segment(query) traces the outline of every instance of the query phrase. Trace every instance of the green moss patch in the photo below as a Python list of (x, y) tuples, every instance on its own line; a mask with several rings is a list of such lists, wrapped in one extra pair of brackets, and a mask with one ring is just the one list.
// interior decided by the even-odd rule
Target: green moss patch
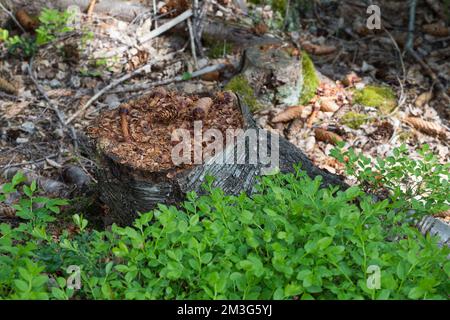
[(367, 117), (366, 115), (350, 111), (343, 115), (341, 119), (341, 123), (353, 129), (357, 129), (362, 125), (367, 122)]
[(248, 80), (242, 75), (238, 75), (230, 80), (225, 87), (225, 90), (229, 90), (235, 93), (239, 94), (249, 108), (253, 112), (257, 111), (261, 109), (261, 104), (257, 100), (255, 96), (254, 91), (248, 82)]
[(390, 113), (397, 105), (397, 100), (396, 95), (393, 90), (389, 87), (383, 86), (375, 86), (366, 86), (364, 89), (355, 91), (354, 96), (354, 102), (365, 106), (374, 107), (379, 109), (381, 113), (386, 114)]
[(302, 54), (302, 63), (303, 85), (302, 91), (301, 93), (299, 103), (301, 105), (307, 104), (316, 94), (316, 91), (319, 85), (320, 81), (315, 70), (314, 64), (313, 62), (307, 53), (303, 51)]

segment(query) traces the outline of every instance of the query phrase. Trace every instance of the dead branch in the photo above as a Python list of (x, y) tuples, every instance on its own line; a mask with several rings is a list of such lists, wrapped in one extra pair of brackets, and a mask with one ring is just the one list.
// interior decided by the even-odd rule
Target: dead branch
[[(176, 82), (180, 82), (185, 80), (182, 75), (178, 75), (178, 76), (163, 80), (159, 81), (148, 82), (125, 86), (121, 88), (112, 91), (112, 93), (117, 93), (132, 92), (144, 90), (148, 90), (155, 87), (165, 85)], [(209, 66), (201, 69), (192, 73), (190, 78), (196, 78), (201, 76), (205, 74), (220, 70), (226, 67), (226, 64), (216, 64), (218, 65)]]
[(183, 13), (168, 22), (153, 30), (151, 32), (144, 36), (137, 40), (141, 44), (146, 42), (164, 33), (183, 21), (191, 17), (193, 14), (191, 9), (188, 9)]

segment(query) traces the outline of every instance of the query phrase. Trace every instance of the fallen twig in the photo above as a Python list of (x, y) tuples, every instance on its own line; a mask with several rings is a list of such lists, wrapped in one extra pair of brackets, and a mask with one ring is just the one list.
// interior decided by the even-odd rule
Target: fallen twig
[(0, 167), (1, 170), (5, 170), (14, 167), (20, 167), (22, 166), (35, 164), (46, 161), (46, 159), (49, 159), (54, 158), (58, 156), (58, 154), (53, 154), (48, 156), (34, 160), (25, 162), (17, 163), (12, 163), (1, 166)]
[[(117, 93), (132, 92), (136, 91), (147, 90), (159, 86), (166, 85), (170, 83), (179, 82), (185, 80), (187, 80), (181, 75), (171, 78), (158, 81), (140, 83), (133, 85), (128, 86), (114, 90), (112, 93)], [(209, 66), (194, 72), (191, 74), (190, 79), (195, 78), (208, 73), (222, 69), (227, 65), (223, 64), (216, 64), (218, 65)]]

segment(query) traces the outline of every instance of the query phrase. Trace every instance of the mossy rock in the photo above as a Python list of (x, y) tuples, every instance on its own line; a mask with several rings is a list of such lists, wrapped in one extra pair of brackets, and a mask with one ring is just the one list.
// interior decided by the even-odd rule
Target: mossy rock
[(341, 123), (353, 129), (359, 129), (361, 125), (365, 124), (368, 120), (366, 115), (350, 111), (343, 115), (341, 119)]
[(370, 85), (361, 90), (356, 90), (354, 93), (354, 102), (363, 105), (376, 108), (383, 114), (388, 114), (394, 110), (397, 105), (397, 100), (395, 92), (389, 87), (384, 86), (380, 86)]
[(316, 94), (317, 89), (320, 83), (320, 81), (315, 68), (313, 61), (307, 53), (303, 51), (302, 54), (302, 66), (303, 84), (299, 102), (300, 106), (301, 105), (307, 104)]
[[(280, 45), (271, 45), (267, 46), (254, 46), (246, 50), (243, 57), (241, 73), (235, 77), (226, 85), (225, 89), (234, 91), (246, 97), (246, 101), (252, 112), (272, 108), (275, 104), (288, 106), (297, 105), (300, 100), (303, 93), (303, 71), (302, 56), (298, 56), (292, 55), (293, 50), (288, 47)], [(311, 72), (307, 73), (309, 80)], [(312, 74), (315, 76), (315, 70)], [(309, 86), (307, 92), (309, 94)]]

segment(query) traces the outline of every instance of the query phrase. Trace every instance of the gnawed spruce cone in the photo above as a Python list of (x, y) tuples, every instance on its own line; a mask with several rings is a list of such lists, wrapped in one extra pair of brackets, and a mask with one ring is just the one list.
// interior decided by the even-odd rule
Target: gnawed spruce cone
[(407, 117), (403, 119), (403, 121), (419, 131), (428, 135), (433, 136), (438, 136), (444, 139), (448, 138), (447, 137), (447, 133), (445, 129), (439, 125), (433, 122), (426, 121), (420, 118), (416, 117)]

